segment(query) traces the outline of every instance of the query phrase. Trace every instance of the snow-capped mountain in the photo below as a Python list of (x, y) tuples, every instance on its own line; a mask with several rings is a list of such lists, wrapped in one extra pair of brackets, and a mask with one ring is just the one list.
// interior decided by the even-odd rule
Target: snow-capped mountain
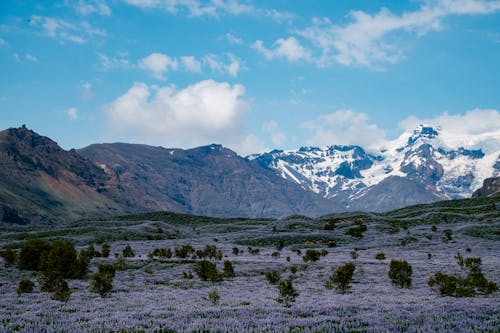
[[(500, 153), (499, 138), (485, 138), (481, 141), (476, 138), (465, 138), (453, 133), (447, 133), (440, 128), (420, 125), (415, 130), (405, 132), (395, 140), (387, 142), (384, 148), (375, 153), (369, 153), (359, 146), (332, 146), (321, 148), (303, 147), (296, 151), (275, 150), (267, 153), (249, 156), (248, 159), (254, 159), (263, 166), (273, 169), (282, 177), (299, 184), (304, 188), (340, 203), (349, 209), (362, 209), (385, 210), (399, 207), (407, 204), (429, 202), (438, 200), (468, 197), (480, 186), (485, 178), (500, 175)], [(456, 143), (471, 142), (469, 147), (456, 147)]]

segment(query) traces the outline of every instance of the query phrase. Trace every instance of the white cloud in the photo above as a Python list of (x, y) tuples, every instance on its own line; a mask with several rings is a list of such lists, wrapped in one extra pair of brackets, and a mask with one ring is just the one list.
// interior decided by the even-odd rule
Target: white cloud
[(212, 0), (208, 1), (196, 0), (123, 0), (130, 5), (142, 8), (155, 8), (164, 10), (174, 15), (183, 14), (192, 17), (208, 16), (215, 17), (219, 17), (225, 15), (242, 15), (266, 17), (279, 21), (289, 20), (295, 18), (295, 15), (288, 12), (282, 12), (275, 9), (270, 9), (258, 8), (244, 1), (238, 0)]
[(38, 59), (34, 56), (28, 53), (26, 54), (25, 54), (24, 58), (29, 61), (32, 62), (38, 62)]
[(177, 60), (173, 59), (166, 55), (161, 53), (153, 53), (148, 56), (140, 60), (138, 64), (141, 69), (148, 71), (156, 78), (160, 80), (166, 80), (164, 75), (167, 71), (171, 70), (175, 70), (178, 68), (178, 64)]
[(368, 150), (377, 150), (385, 140), (385, 133), (376, 125), (372, 123), (368, 115), (364, 113), (358, 113), (351, 110), (338, 110), (332, 113), (319, 116), (315, 119), (304, 122), (300, 125), (311, 133), (306, 141), (308, 145), (317, 146), (326, 146), (335, 144), (340, 145), (358, 145)]
[[(475, 109), (467, 111), (463, 114), (452, 114), (444, 113), (433, 118), (421, 119), (414, 116), (409, 117), (400, 122), (399, 127), (407, 131), (415, 129), (417, 125), (422, 124), (439, 128), (442, 130), (440, 136), (446, 148), (457, 148), (461, 147), (470, 148), (482, 148), (477, 145), (481, 144), (483, 149), (487, 151), (498, 151), (500, 147), (500, 112), (494, 109)], [(485, 146), (485, 142), (489, 143)]]
[(83, 0), (79, 0), (74, 6), (76, 11), (80, 14), (86, 16), (94, 13), (102, 16), (111, 16), (111, 11), (109, 7), (105, 1), (99, 0), (93, 0), (87, 1)]
[(241, 69), (242, 65), (241, 60), (230, 53), (227, 53), (228, 62), (224, 62), (220, 60), (218, 56), (211, 54), (209, 54), (203, 57), (203, 63), (210, 68), (212, 72), (222, 74), (228, 74), (234, 77), (236, 77)]
[(194, 73), (202, 73), (201, 62), (197, 60), (194, 56), (183, 56), (180, 58), (183, 66), (187, 71)]
[(0, 38), (0, 47), (6, 46), (7, 44), (7, 43), (4, 39)]
[(38, 59), (34, 56), (32, 54), (26, 53), (23, 55), (17, 54), (19, 53), (14, 53), (13, 56), (17, 63), (23, 63), (27, 61), (30, 62), (38, 62)]
[(225, 39), (230, 43), (232, 44), (241, 45), (243, 44), (243, 40), (240, 38), (236, 36), (231, 33), (226, 33), (225, 35)]
[(79, 44), (83, 44), (87, 42), (92, 38), (98, 36), (106, 36), (106, 32), (102, 30), (93, 27), (87, 22), (71, 23), (62, 19), (35, 15), (32, 15), (29, 20), (29, 24), (34, 27), (40, 29), (43, 35), (56, 39), (63, 43), (67, 41)]
[(278, 39), (273, 45), (273, 49), (269, 49), (263, 46), (263, 40), (258, 40), (253, 44), (253, 48), (260, 52), (262, 54), (268, 59), (277, 58), (285, 58), (291, 62), (295, 62), (300, 60), (311, 61), (311, 52), (303, 47), (295, 37), (290, 37), (287, 39)]
[(97, 57), (98, 56), (101, 68), (106, 71), (112, 69), (127, 69), (131, 67), (133, 67), (132, 66), (127, 58), (126, 59), (127, 54), (119, 54), (116, 56), (109, 56), (99, 52), (96, 52)]
[(296, 61), (301, 59), (315, 63), (319, 67), (326, 67), (336, 63), (347, 66), (363, 66), (375, 69), (382, 69), (386, 63), (394, 63), (401, 59), (404, 55), (402, 47), (394, 40), (402, 33), (401, 39), (411, 35), (422, 36), (432, 31), (437, 31), (443, 29), (443, 22), (445, 18), (456, 15), (483, 15), (493, 13), (500, 10), (500, 1), (472, 0), (442, 0), (438, 1), (426, 0), (417, 10), (395, 14), (386, 8), (382, 8), (379, 12), (372, 14), (357, 10), (351, 11), (347, 17), (351, 21), (344, 25), (336, 24), (328, 18), (314, 18), (310, 26), (294, 33), (308, 44), (313, 46), (309, 49), (304, 47), (295, 37), (281, 38), (274, 43), (272, 48), (266, 48), (261, 40), (257, 40), (252, 46), (269, 59), (281, 57), (286, 58), (290, 61)]
[(88, 82), (84, 81), (83, 80), (80, 84), (80, 88), (82, 92), (81, 97), (82, 99), (86, 100), (91, 99), (93, 95), (92, 88), (92, 84)]
[(135, 83), (129, 90), (106, 107), (106, 113), (110, 127), (116, 131), (125, 132), (132, 132), (141, 142), (145, 141), (170, 147), (191, 147), (213, 143), (221, 143), (240, 152), (256, 144), (256, 140), (245, 131), (242, 125), (242, 117), (247, 107), (247, 102), (244, 98), (245, 88), (241, 85), (232, 85), (228, 83), (206, 80), (194, 84), (180, 90), (170, 86), (166, 87), (149, 86), (143, 83)]
[(72, 107), (68, 109), (67, 112), (68, 117), (72, 120), (76, 120), (78, 117), (78, 112), (76, 108), (74, 107)]
[(277, 122), (273, 120), (269, 120), (271, 121), (264, 122), (262, 125), (262, 130), (269, 133), (270, 134), (272, 143), (277, 147), (282, 147), (284, 144), (286, 140), (286, 135), (282, 132), (278, 131), (279, 126)]

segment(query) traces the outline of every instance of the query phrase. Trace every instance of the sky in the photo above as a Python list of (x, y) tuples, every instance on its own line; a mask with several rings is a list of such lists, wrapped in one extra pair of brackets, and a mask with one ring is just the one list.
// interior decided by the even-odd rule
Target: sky
[(0, 5), (0, 128), (26, 126), (54, 140), (66, 149), (83, 147), (93, 143), (110, 142), (140, 143), (166, 147), (188, 148), (215, 143), (222, 144), (243, 155), (275, 149), (296, 149), (302, 146), (323, 146), (337, 144), (357, 144), (371, 151), (422, 122), (472, 134), (498, 133), (500, 126), (500, 1), (484, 0), (338, 1), (320, 0), (81, 0), (45, 1), (1, 0)]

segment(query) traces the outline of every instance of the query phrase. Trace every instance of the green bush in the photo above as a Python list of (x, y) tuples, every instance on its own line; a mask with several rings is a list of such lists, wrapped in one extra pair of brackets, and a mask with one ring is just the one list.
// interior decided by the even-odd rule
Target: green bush
[(67, 302), (70, 298), (71, 294), (71, 291), (67, 283), (64, 279), (59, 278), (54, 281), (54, 285), (53, 292), (51, 296), (51, 299), (63, 302)]
[(213, 290), (208, 293), (208, 299), (213, 303), (211, 304), (215, 305), (219, 302), (220, 298), (220, 296), (217, 290)]
[(0, 255), (4, 260), (5, 266), (13, 265), (16, 263), (17, 255), (15, 251), (13, 249), (13, 245), (9, 244), (10, 245), (7, 245), (3, 251), (0, 251)]
[(290, 303), (295, 301), (295, 299), (299, 294), (295, 288), (294, 289), (293, 283), (291, 278), (288, 278), (288, 279), (280, 281), (278, 286), (279, 292), (279, 296), (276, 301), (280, 303), (282, 303), (289, 307)]
[(194, 270), (202, 281), (206, 281), (217, 282), (222, 281), (222, 275), (217, 268), (216, 264), (207, 260), (201, 260), (195, 264)]
[(411, 265), (407, 262), (403, 260), (399, 261), (400, 260), (391, 260), (390, 267), (388, 274), (389, 278), (391, 279), (392, 283), (402, 288), (410, 288), (412, 281), (412, 269)]
[(115, 265), (107, 263), (103, 263), (98, 265), (98, 272), (109, 276), (112, 278), (114, 278), (116, 271)]
[(466, 258), (464, 262), (465, 267), (469, 270), (468, 274), (464, 277), (456, 274), (445, 274), (439, 271), (429, 278), (428, 285), (432, 288), (437, 290), (442, 296), (465, 297), (471, 297), (479, 294), (483, 294), (485, 295), (490, 294), (498, 290), (498, 288), (495, 282), (487, 280), (481, 270), (481, 258)]
[(26, 277), (22, 277), (19, 283), (17, 290), (17, 294), (19, 295), (25, 293), (32, 293), (35, 285), (30, 279)]
[(281, 279), (281, 273), (278, 271), (271, 271), (265, 273), (265, 276), (268, 282), (272, 284), (277, 284)]
[(33, 270), (35, 271), (39, 270), (39, 266), (40, 262), (42, 256), (47, 253), (50, 249), (50, 245), (46, 242), (42, 240), (38, 239), (31, 239), (24, 243), (20, 250), (19, 257), (19, 268), (29, 270)]
[(356, 226), (348, 229), (347, 228), (346, 234), (352, 236), (352, 237), (361, 238), (363, 237), (363, 233), (367, 230), (367, 226), (365, 224), (361, 223)]
[(105, 243), (104, 243), (101, 248), (101, 253), (102, 257), (107, 258), (109, 257), (110, 253), (110, 248), (109, 244)]
[(40, 260), (39, 269), (43, 274), (56, 275), (61, 276), (63, 279), (68, 278), (80, 278), (80, 272), (77, 252), (71, 243), (62, 241), (53, 242), (49, 251), (43, 254)]
[(444, 242), (448, 242), (452, 240), (452, 230), (450, 229), (447, 229), (443, 230), (443, 240)]
[(235, 247), (232, 249), (232, 253), (235, 255), (239, 255), (240, 251), (239, 248)]
[(235, 277), (235, 274), (233, 265), (230, 260), (225, 260), (224, 263), (223, 272), (223, 276), (228, 278)]
[(307, 249), (305, 254), (302, 259), (303, 259), (304, 262), (308, 262), (310, 261), (314, 262), (320, 259), (321, 255), (321, 252), (313, 249)]
[(110, 294), (113, 288), (113, 277), (108, 274), (102, 273), (103, 272), (98, 272), (94, 274), (93, 274), (91, 278), (91, 291), (96, 292), (103, 298)]
[(384, 253), (380, 252), (381, 253), (377, 253), (375, 256), (375, 259), (379, 260), (383, 260), (387, 258), (386, 257)]
[(355, 270), (355, 263), (350, 262), (336, 268), (332, 268), (332, 272), (329, 278), (325, 283), (325, 288), (332, 289), (334, 285), (338, 291), (346, 292), (349, 288), (353, 278), (353, 274)]
[(175, 248), (175, 256), (179, 258), (184, 259), (194, 252), (194, 248), (189, 244), (188, 244)]
[(351, 258), (355, 260), (359, 257), (358, 253), (355, 251), (351, 251), (350, 254)]
[(132, 249), (130, 245), (127, 245), (122, 251), (122, 256), (126, 258), (129, 257), (134, 257), (135, 255), (135, 254)]

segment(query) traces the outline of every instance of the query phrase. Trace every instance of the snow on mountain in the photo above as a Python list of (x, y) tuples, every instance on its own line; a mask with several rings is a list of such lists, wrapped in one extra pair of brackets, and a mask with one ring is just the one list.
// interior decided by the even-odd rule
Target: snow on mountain
[(275, 170), (281, 177), (300, 184), (303, 188), (321, 194), (328, 199), (339, 198), (360, 199), (371, 189), (390, 177), (400, 177), (409, 179), (420, 184), (436, 198), (456, 198), (469, 197), (475, 189), (479, 188), (485, 178), (500, 175), (500, 132), (483, 135), (476, 135), (447, 132), (439, 127), (420, 125), (415, 129), (404, 133), (397, 139), (390, 141), (376, 154), (368, 153), (360, 146), (330, 146), (322, 148), (303, 147), (296, 151), (275, 150), (267, 153), (249, 156), (248, 159), (256, 159), (261, 165)]

